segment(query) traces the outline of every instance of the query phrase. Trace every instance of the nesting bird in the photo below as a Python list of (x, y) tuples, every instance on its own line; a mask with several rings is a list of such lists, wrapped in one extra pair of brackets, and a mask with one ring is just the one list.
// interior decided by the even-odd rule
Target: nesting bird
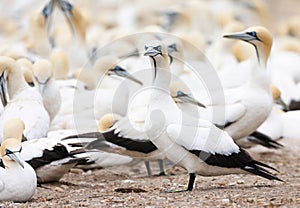
[(40, 138), (46, 135), (49, 128), (50, 119), (48, 114), (44, 107), (41, 95), (34, 89), (27, 84), (24, 79), (23, 74), (18, 63), (12, 59), (7, 57), (2, 56), (0, 59), (1, 87), (1, 100), (5, 108), (2, 113), (0, 119), (0, 137), (2, 141), (3, 135), (3, 126), (6, 121), (11, 118), (20, 118), (25, 124), (24, 136), (28, 140), (36, 138)]
[(0, 182), (0, 201), (7, 201), (24, 202), (29, 200), (34, 195), (36, 188), (37, 184), (37, 180), (36, 175), (32, 167), (27, 163), (24, 160), (21, 156), (22, 150), (21, 142), (22, 138), (22, 134), (25, 127), (23, 122), (15, 123), (17, 119), (10, 119), (5, 122), (4, 127), (4, 134), (3, 141), (0, 148), (1, 153)]

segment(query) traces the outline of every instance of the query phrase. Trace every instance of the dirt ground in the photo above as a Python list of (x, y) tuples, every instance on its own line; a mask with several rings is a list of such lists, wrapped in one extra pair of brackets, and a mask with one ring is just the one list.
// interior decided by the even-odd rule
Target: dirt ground
[(296, 207), (300, 205), (300, 157), (299, 152), (300, 148), (299, 141), (293, 141), (283, 140), (284, 148), (280, 150), (272, 151), (257, 147), (249, 150), (255, 158), (277, 168), (281, 172), (277, 175), (286, 182), (284, 183), (273, 181), (269, 181), (259, 177), (250, 175), (234, 175), (214, 177), (205, 177), (197, 176), (195, 189), (191, 192), (175, 193), (165, 193), (164, 190), (175, 189), (184, 189), (189, 177), (183, 168), (173, 167), (167, 170), (169, 176), (153, 177), (146, 177), (146, 171), (142, 162), (134, 166), (126, 166), (109, 168), (84, 172), (78, 169), (74, 169), (62, 178), (60, 182), (42, 185), (42, 187), (38, 187), (35, 195), (29, 202), (23, 203), (16, 203), (10, 202), (0, 203), (0, 207), (201, 207)]

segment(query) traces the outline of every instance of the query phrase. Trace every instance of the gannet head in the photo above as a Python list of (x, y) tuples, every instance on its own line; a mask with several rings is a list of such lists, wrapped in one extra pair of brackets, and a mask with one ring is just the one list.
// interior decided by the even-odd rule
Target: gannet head
[(25, 67), (29, 69), (32, 69), (32, 65), (33, 65), (31, 61), (27, 58), (19, 58), (17, 61), (21, 67)]
[(32, 63), (29, 59), (25, 58), (21, 58), (17, 60), (17, 62), (21, 67), (21, 71), (22, 69), (25, 80), (30, 86), (34, 86), (33, 80), (32, 67)]
[(94, 76), (92, 72), (91, 71), (84, 68), (78, 68), (78, 70), (77, 68), (73, 74), (73, 77), (76, 79), (81, 81), (85, 83), (87, 90), (91, 90), (95, 89)]
[[(9, 57), (5, 56), (0, 56), (0, 95), (3, 106), (6, 106), (7, 102), (8, 102), (6, 94), (6, 83), (8, 74), (13, 70), (16, 71), (20, 70), (20, 67), (18, 63), (13, 59)], [(22, 73), (20, 73), (20, 76), (22, 76)]]
[(113, 126), (116, 120), (116, 119), (113, 114), (107, 114), (103, 116), (98, 122), (98, 131), (103, 132), (107, 130)]
[(33, 69), (34, 81), (37, 86), (38, 86), (39, 90), (40, 93), (43, 94), (45, 87), (49, 81), (52, 77), (53, 71), (53, 67), (50, 61), (44, 59), (36, 61), (33, 65)]
[(281, 105), (284, 111), (288, 111), (289, 109), (288, 105), (282, 100), (281, 96), (281, 92), (275, 85), (271, 85), (271, 90), (273, 99), (276, 104)]
[(251, 27), (242, 32), (239, 32), (226, 35), (222, 36), (225, 38), (237, 39), (242, 40), (251, 44), (255, 47), (257, 54), (258, 61), (264, 65), (267, 63), (267, 60), (269, 56), (272, 45), (272, 36), (270, 32), (264, 27), (260, 26), (254, 26), (256, 27)]
[(34, 83), (32, 70), (26, 67), (21, 67), (21, 69), (22, 69), (25, 80), (30, 86), (34, 86)]
[(66, 53), (60, 50), (53, 50), (50, 56), (50, 60), (53, 66), (53, 74), (55, 79), (61, 79), (63, 80), (67, 78), (69, 70), (69, 61), (67, 56)]
[(156, 40), (152, 40), (144, 46), (145, 51), (144, 55), (147, 56), (154, 58), (157, 56), (161, 56), (162, 57), (168, 55), (168, 52), (166, 46), (160, 41)]
[(20, 153), (22, 149), (21, 142), (20, 140), (13, 138), (8, 138), (3, 141), (0, 148), (2, 160), (5, 167), (10, 168), (11, 164), (16, 162), (17, 163), (23, 168), (24, 168), (24, 160), (20, 158)]
[(93, 67), (94, 70), (102, 74), (104, 74), (108, 72), (106, 71), (112, 68), (117, 65), (120, 61), (119, 60), (116, 56), (110, 55), (106, 55), (108, 56), (102, 56), (97, 59), (94, 64)]
[(25, 128), (25, 124), (24, 123), (21, 119), (17, 118), (11, 118), (6, 121), (3, 128), (3, 138), (4, 140), (8, 138), (12, 138), (19, 139), (21, 141), (23, 136), (23, 132)]
[(168, 37), (163, 40), (165, 44), (167, 47), (168, 54), (170, 62), (169, 64), (171, 65), (173, 62), (174, 58), (176, 59), (180, 59), (180, 61), (183, 61), (183, 53), (182, 47), (183, 49), (182, 42), (177, 38)]
[(154, 79), (156, 78), (157, 70), (158, 65), (160, 68), (158, 69), (169, 70), (169, 68), (168, 64), (169, 64), (167, 47), (160, 41), (156, 40), (154, 40), (147, 43), (146, 43), (144, 47), (145, 49), (144, 55), (147, 56), (149, 56), (151, 61), (152, 61), (152, 64), (155, 71), (154, 74)]

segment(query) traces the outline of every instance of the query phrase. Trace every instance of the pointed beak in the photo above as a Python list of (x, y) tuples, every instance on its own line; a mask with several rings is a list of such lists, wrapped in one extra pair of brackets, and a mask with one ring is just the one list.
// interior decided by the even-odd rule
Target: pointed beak
[(9, 157), (16, 162), (23, 168), (24, 168), (24, 162), (21, 158), (20, 156), (20, 152), (14, 152), (14, 153), (7, 155)]
[(281, 106), (282, 106), (284, 112), (285, 111), (289, 111), (289, 106), (283, 101), (281, 97), (279, 97), (276, 101), (275, 103)]
[(227, 34), (229, 35), (224, 35), (223, 38), (235, 39), (247, 41), (251, 41), (256, 40), (256, 37), (252, 36), (253, 35), (248, 34), (245, 32), (236, 32), (238, 33)]
[(206, 106), (189, 95), (184, 93), (180, 91), (178, 91), (176, 96), (173, 97), (175, 101), (175, 102), (182, 103), (189, 103), (197, 106), (200, 107), (206, 108)]
[(108, 76), (115, 75), (123, 78), (127, 78), (132, 81), (142, 86), (143, 84), (142, 82), (137, 79), (129, 73), (124, 69), (118, 66), (117, 66), (113, 68), (108, 71)]
[(2, 73), (2, 75), (0, 77), (0, 93), (1, 101), (4, 107), (7, 105), (6, 89), (6, 81), (4, 75), (4, 73)]

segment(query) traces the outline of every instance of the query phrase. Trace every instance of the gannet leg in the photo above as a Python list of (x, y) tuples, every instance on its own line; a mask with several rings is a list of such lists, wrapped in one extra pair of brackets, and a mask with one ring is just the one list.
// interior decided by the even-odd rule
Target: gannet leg
[(160, 171), (159, 176), (166, 176), (166, 174), (164, 168), (164, 161), (162, 160), (158, 160), (158, 163)]
[(176, 193), (181, 192), (192, 191), (193, 189), (194, 184), (196, 176), (196, 173), (189, 173), (189, 180), (187, 189), (179, 190), (168, 190), (163, 192), (170, 193)]
[(144, 162), (146, 167), (148, 176), (152, 176), (151, 167), (150, 166), (150, 162), (148, 161), (146, 161)]

